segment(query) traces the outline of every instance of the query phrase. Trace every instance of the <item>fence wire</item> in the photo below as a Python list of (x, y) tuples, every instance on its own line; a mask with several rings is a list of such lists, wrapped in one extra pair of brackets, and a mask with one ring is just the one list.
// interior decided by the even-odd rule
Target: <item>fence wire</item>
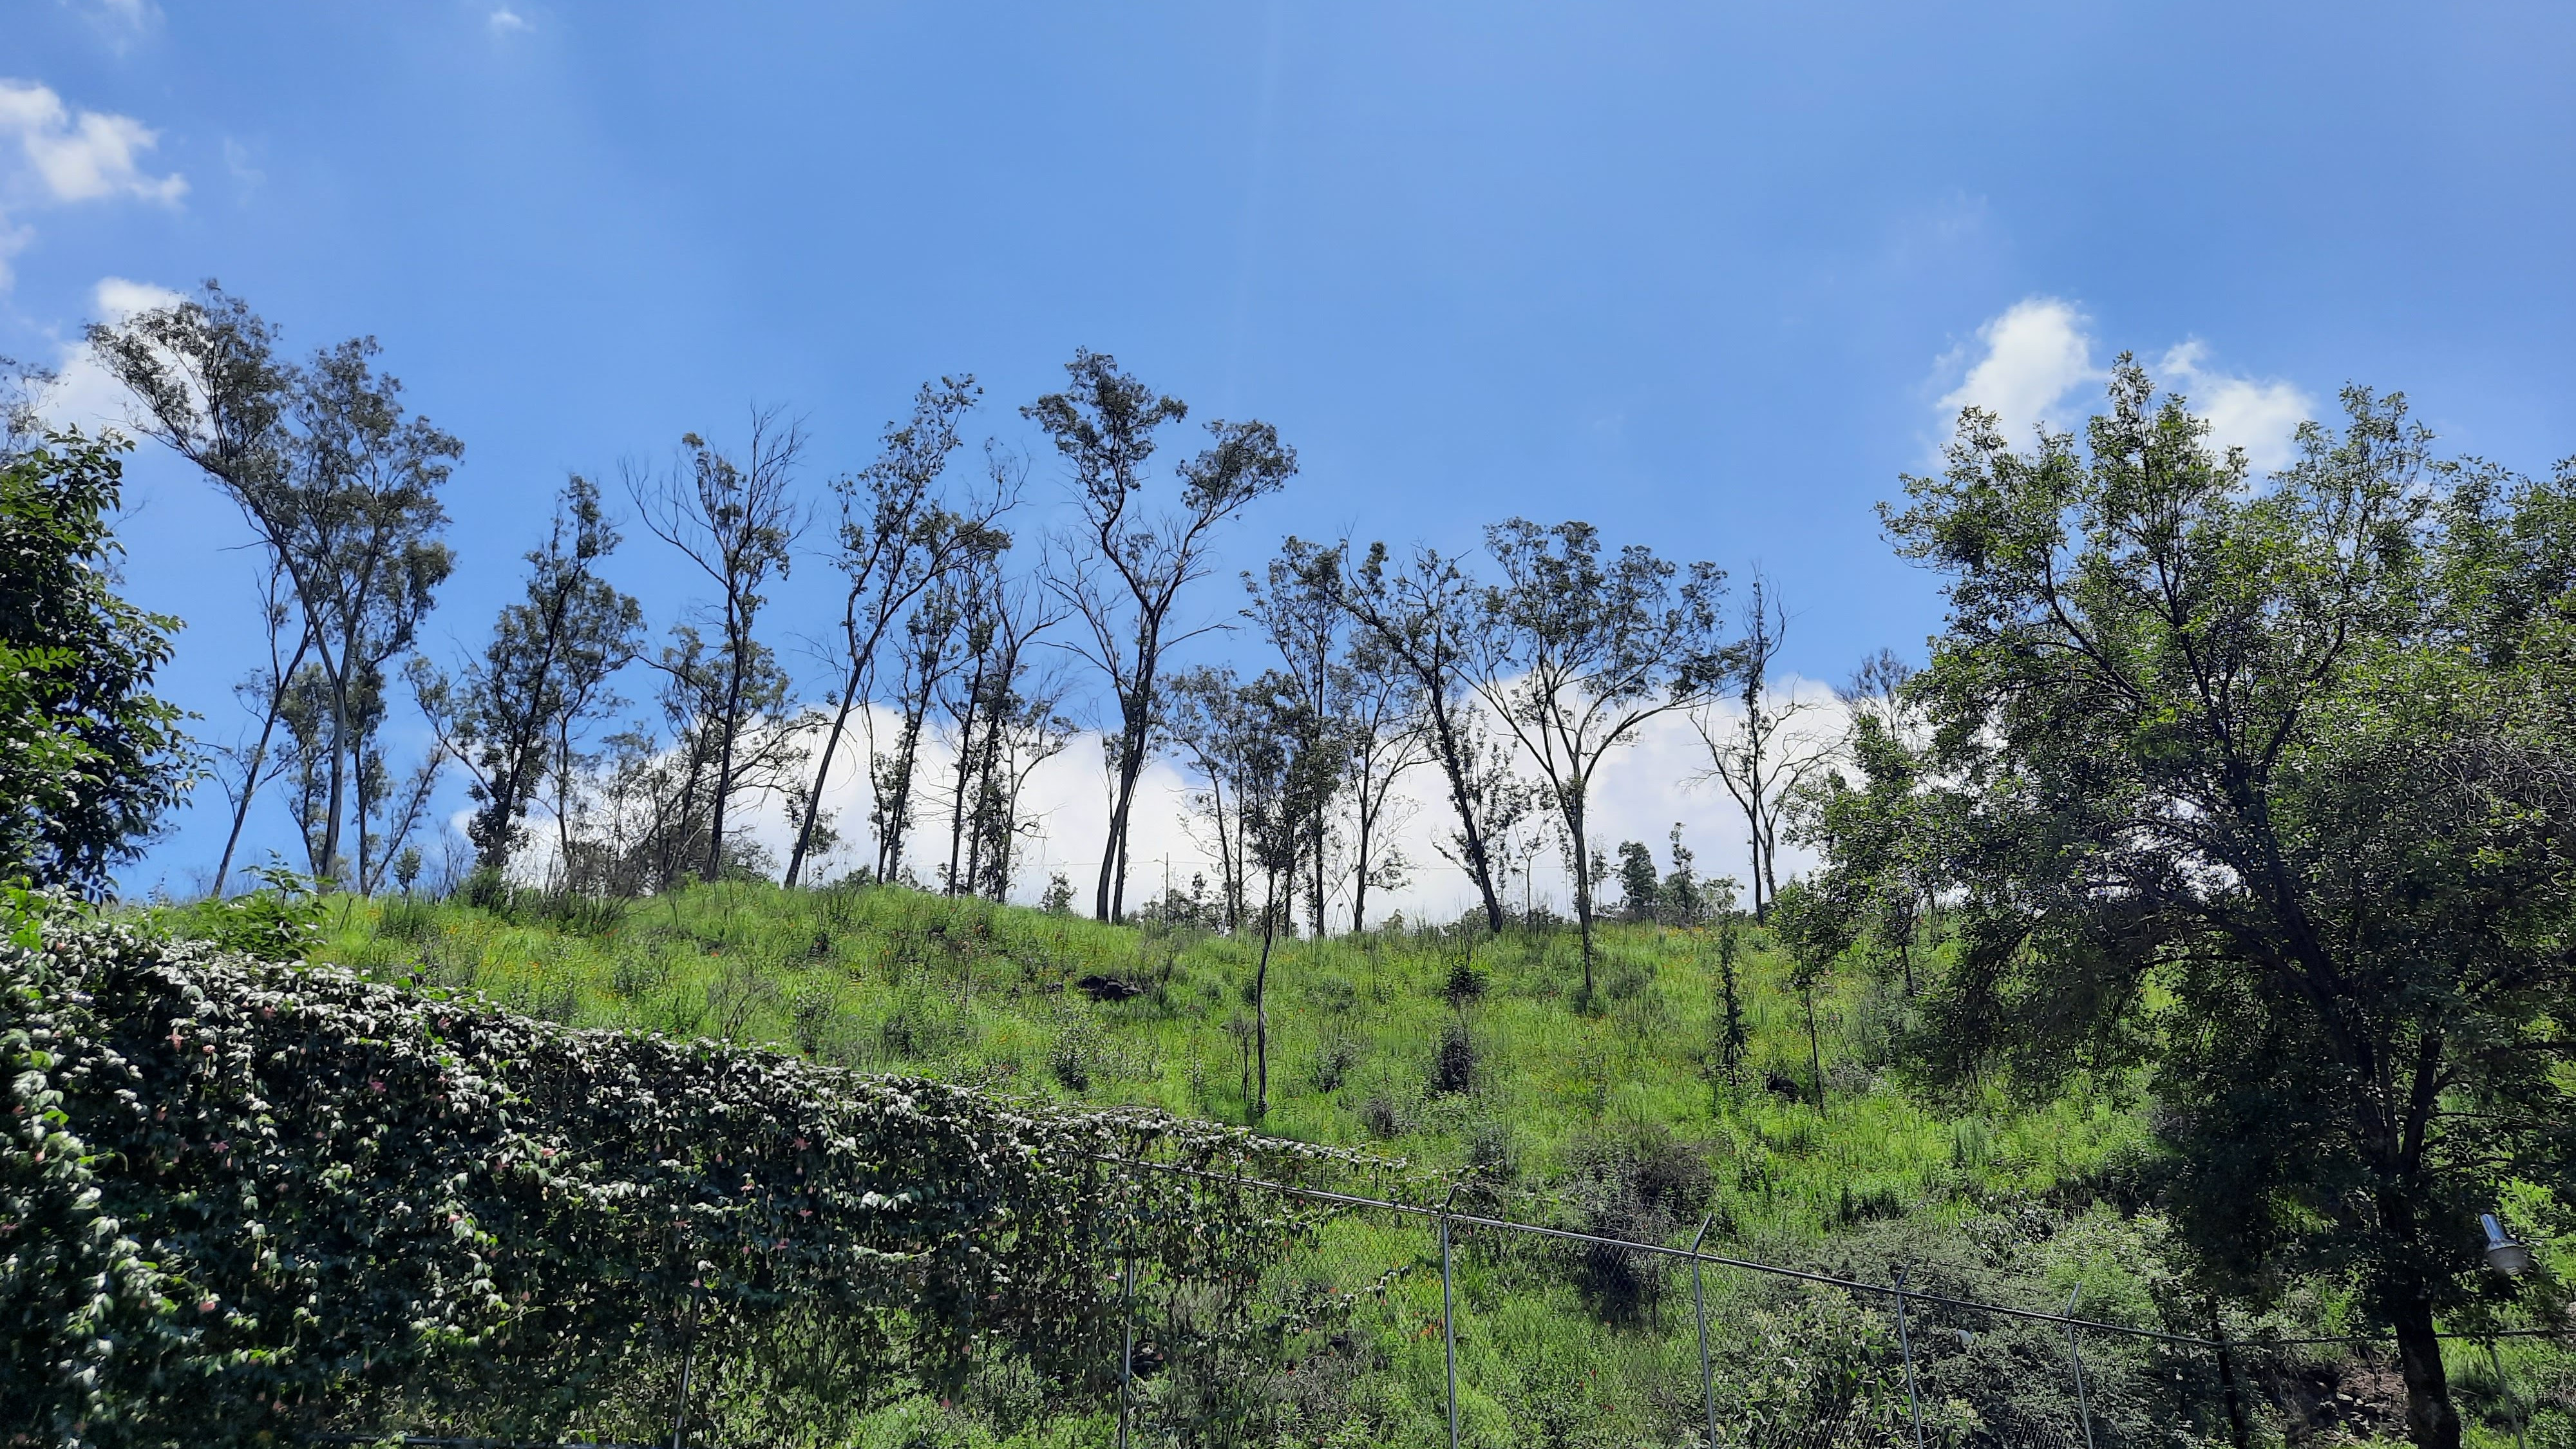
[[(1165, 1163), (1101, 1158), (1113, 1174), (1177, 1174), (1270, 1204), (1278, 1250), (1254, 1261), (1158, 1251), (1153, 1192), (1132, 1192), (1088, 1228), (1105, 1312), (1088, 1330), (1093, 1370), (1038, 1380), (1024, 1363), (994, 1362), (954, 1391), (826, 1435), (747, 1437), (722, 1400), (723, 1363), (672, 1364), (670, 1411), (653, 1449), (748, 1449), (751, 1443), (802, 1446), (1092, 1445), (1139, 1449), (1298, 1445), (1503, 1449), (1601, 1445), (1726, 1449), (2117, 1449), (2270, 1437), (2257, 1405), (2281, 1404), (2295, 1431), (2402, 1438), (2386, 1408), (2394, 1358), (2362, 1355), (2380, 1407), (2290, 1383), (2292, 1349), (2368, 1338), (2232, 1340), (2088, 1314), (2079, 1295), (2055, 1306), (1982, 1302), (1938, 1265), (1891, 1263), (1884, 1282), (1712, 1252), (1709, 1220), (1681, 1224), (1664, 1242), (1515, 1220), (1471, 1179), (1429, 1199), (1358, 1176), (1331, 1186), (1205, 1172)], [(2498, 1443), (2530, 1427), (2535, 1399), (2512, 1388), (2492, 1343), (2546, 1329), (2451, 1336), (2488, 1344)], [(423, 1446), (503, 1445), (450, 1426), (398, 1441)], [(644, 1449), (632, 1427), (586, 1443)], [(370, 1436), (315, 1436), (313, 1442), (383, 1442)]]

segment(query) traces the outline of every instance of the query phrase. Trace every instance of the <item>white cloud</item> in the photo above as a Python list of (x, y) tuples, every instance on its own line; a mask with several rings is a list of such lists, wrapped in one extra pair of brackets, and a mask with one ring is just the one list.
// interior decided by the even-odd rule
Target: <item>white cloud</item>
[(2206, 364), (2207, 346), (2195, 338), (2167, 351), (2154, 373), (2159, 384), (2188, 397), (2193, 412), (2209, 422), (2211, 442), (2220, 447), (2242, 447), (2254, 469), (2265, 473), (2289, 465), (2295, 454), (2295, 432), (2301, 423), (2316, 416), (2316, 400), (2290, 382), (2276, 380), (2261, 381), (2214, 371)]
[[(2036, 297), (2024, 300), (1983, 325), (1977, 334), (1985, 353), (1968, 367), (1964, 380), (1938, 404), (1952, 418), (1960, 409), (1973, 405), (1996, 415), (2007, 438), (2018, 441), (2040, 423), (2065, 427), (2057, 408), (2071, 391), (2104, 375), (2091, 362), (2092, 340), (2085, 327), (2090, 320), (2072, 304), (2055, 298)], [(1964, 349), (1943, 359), (1943, 371), (1955, 369), (1964, 356)]]
[(137, 164), (138, 154), (154, 147), (158, 133), (127, 116), (70, 109), (53, 90), (41, 84), (0, 79), (0, 148), (14, 137), (24, 166), (0, 162), (0, 293), (15, 281), (8, 261), (32, 242), (34, 233), (11, 213), (15, 202), (65, 204), (123, 196), (176, 205), (187, 189), (185, 178), (175, 173), (161, 177), (148, 176)]
[[(1596, 776), (1589, 825), (1606, 852), (1625, 840), (1644, 841), (1664, 864), (1669, 833), (1678, 821), (1703, 876), (1731, 875), (1742, 883), (1750, 874), (1743, 819), (1718, 785), (1704, 782), (1708, 752), (1687, 718), (1671, 713), (1652, 720)], [(1078, 908), (1087, 914), (1108, 820), (1109, 786), (1100, 736), (1086, 731), (1033, 773), (1022, 801), (1037, 825), (1016, 875), (1011, 898), (1026, 905), (1038, 898), (1050, 873), (1064, 873), (1075, 889)], [(1411, 882), (1396, 890), (1369, 893), (1372, 922), (1399, 910), (1410, 918), (1454, 919), (1478, 905), (1467, 871), (1441, 856), (1435, 844), (1454, 827), (1449, 798), (1437, 769), (1425, 764), (1400, 780), (1395, 842), (1410, 863)], [(1130, 827), (1128, 901), (1132, 908), (1162, 894), (1167, 864), (1173, 885), (1185, 891), (1193, 874), (1205, 875), (1213, 892), (1220, 872), (1187, 808), (1191, 784), (1168, 760), (1156, 758), (1141, 777)], [(866, 785), (856, 766), (861, 744), (852, 740), (823, 795), (849, 840), (821, 867), (824, 878), (872, 856)], [(1839, 738), (1847, 713), (1830, 689), (1810, 681), (1787, 679), (1780, 697), (1806, 706), (1794, 732), (1811, 739)], [(1527, 884), (1515, 877), (1507, 888), (1515, 909), (1526, 897), (1570, 915), (1571, 883), (1553, 840), (1539, 853)], [(926, 800), (906, 857), (917, 878), (933, 880), (947, 850), (947, 820), (937, 802)], [(749, 828), (783, 861), (792, 838), (783, 811), (774, 799), (752, 812)], [(951, 759), (936, 735), (924, 741), (921, 775), (931, 782), (944, 778)], [(1785, 848), (1778, 869), (1783, 879), (1813, 867), (1807, 851)], [(1344, 882), (1330, 905), (1334, 929), (1346, 929), (1351, 911)], [(876, 723), (881, 739), (894, 733), (895, 719), (880, 712)], [(1714, 707), (1721, 719), (1741, 712), (1728, 701)], [(1605, 886), (1604, 910), (1618, 888)]]
[(153, 149), (159, 134), (131, 117), (101, 112), (72, 110), (50, 88), (35, 83), (0, 80), (0, 134), (12, 134), (54, 202), (74, 202), (122, 195), (174, 204), (188, 191), (185, 178), (175, 173), (157, 178), (145, 174), (137, 164), (138, 153)]
[[(54, 426), (76, 426), (93, 435), (103, 428), (123, 425), (131, 402), (122, 385), (101, 368), (83, 341), (66, 342), (56, 365), (57, 380), (40, 401), (38, 410)], [(115, 277), (102, 278), (93, 289), (93, 318), (101, 322), (120, 323), (141, 311), (183, 302), (181, 294), (161, 286)]]
[[(1973, 405), (1998, 415), (2006, 438), (2019, 443), (2038, 424), (2069, 430), (2095, 399), (2070, 408), (2076, 390), (2100, 384), (2107, 374), (2092, 363), (2096, 343), (2088, 328), (2090, 320), (2075, 304), (2055, 298), (2028, 298), (1978, 328), (1983, 351), (1971, 364), (1965, 347), (1941, 358), (1935, 375), (1955, 375), (1965, 366), (1965, 380), (1939, 400), (1947, 421), (1962, 407)], [(2210, 442), (2220, 448), (2241, 447), (2257, 471), (2275, 470), (2292, 460), (2297, 425), (2315, 415), (2316, 399), (2290, 382), (2236, 376), (2210, 367), (2206, 343), (2192, 338), (2167, 350), (2150, 372), (2155, 384), (2187, 398), (2192, 411), (2210, 424)]]
[(531, 28), (526, 19), (510, 9), (503, 7), (492, 11), (488, 17), (488, 27), (494, 35), (501, 35), (525, 31)]

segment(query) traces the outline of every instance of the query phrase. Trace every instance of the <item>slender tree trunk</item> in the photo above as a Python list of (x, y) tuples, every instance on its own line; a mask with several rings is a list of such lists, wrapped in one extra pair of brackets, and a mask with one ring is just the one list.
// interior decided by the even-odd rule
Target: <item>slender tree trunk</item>
[(706, 878), (712, 882), (722, 878), (725, 815), (732, 790), (735, 752), (741, 724), (740, 710), (747, 666), (748, 628), (735, 623), (739, 616), (738, 601), (729, 596), (727, 634), (730, 651), (725, 708), (719, 722), (720, 734), (717, 767), (711, 802)]
[(975, 733), (984, 686), (985, 661), (979, 656), (969, 682), (966, 713), (958, 736), (951, 809), (951, 846), (948, 864), (947, 893), (953, 896), (966, 893), (959, 872), (965, 831), (968, 788), (975, 769), (976, 745)]
[(1121, 741), (1117, 788), (1095, 895), (1095, 920), (1122, 920), (1126, 861), (1133, 797), (1143, 766), (1154, 697), (1155, 673), (1159, 650), (1159, 621), (1149, 615), (1140, 628), (1136, 658), (1137, 675), (1134, 690), (1120, 695), (1123, 732)]
[(310, 630), (300, 639), (296, 651), (283, 670), (274, 673), (261, 732), (244, 777), (242, 793), (236, 803), (224, 848), (214, 877), (211, 895), (218, 900), (223, 898), (230, 867), (234, 858), (252, 800), (256, 793), (274, 729), (278, 721), (288, 684), (312, 644)]
[(830, 766), (842, 740), (857, 688), (856, 673), (854, 669), (826, 736), (798, 826), (798, 831), (782, 883), (791, 888), (797, 885), (819, 817), (820, 802)]
[(1448, 711), (1436, 693), (1431, 695), (1431, 712), (1443, 766), (1451, 787), (1453, 805), (1459, 817), (1470, 873), (1476, 883), (1492, 934), (1500, 935), (1505, 920), (1494, 887), (1486, 843), (1476, 820), (1466, 766)]
[(1254, 1006), (1255, 1046), (1257, 1055), (1258, 1089), (1254, 1114), (1256, 1121), (1267, 1115), (1267, 1052), (1266, 977), (1271, 958), (1275, 923), (1277, 919), (1277, 871), (1267, 872), (1266, 896), (1263, 914), (1263, 936), (1262, 951), (1256, 971)]
[(1595, 989), (1593, 919), (1588, 849), (1585, 836), (1585, 802), (1579, 785), (1564, 801), (1571, 838), (1575, 880), (1574, 887), (1584, 979), (1584, 993), (1588, 1000)]
[(319, 873), (337, 883), (340, 872), (340, 839), (346, 800), (346, 768), (348, 752), (355, 746), (348, 733), (348, 715), (345, 683), (334, 677), (332, 684), (333, 739), (328, 791), (328, 808)]
[(1814, 1079), (1817, 1105), (1820, 1116), (1826, 1112), (1826, 1086), (1821, 1067), (1820, 1039), (1814, 997), (1814, 984), (1811, 980), (1805, 987), (1802, 993), (1811, 1045), (1811, 1069)]
[(1365, 782), (1357, 814), (1355, 834), (1356, 866), (1353, 879), (1354, 887), (1352, 915), (1354, 935), (1364, 932), (1366, 900), (1370, 869), (1369, 851), (1373, 825), (1372, 810), (1368, 807)]

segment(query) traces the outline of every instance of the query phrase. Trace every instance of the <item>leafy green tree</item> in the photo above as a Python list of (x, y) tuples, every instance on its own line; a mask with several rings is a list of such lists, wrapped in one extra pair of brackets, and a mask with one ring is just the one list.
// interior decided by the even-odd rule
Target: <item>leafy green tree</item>
[(1626, 841), (1619, 844), (1617, 873), (1623, 893), (1622, 912), (1630, 922), (1650, 922), (1656, 919), (1661, 885), (1658, 870), (1648, 847), (1638, 841)]
[(0, 802), (0, 876), (102, 896), (111, 889), (113, 868), (132, 859), (194, 780), (195, 755), (180, 725), (188, 716), (150, 691), (181, 621), (135, 607), (114, 593), (117, 546), (107, 521), (120, 502), (122, 439), (87, 439), (76, 431), (50, 434), (43, 443), (0, 456)]
[[(1885, 962), (1894, 962), (1909, 999), (1918, 993), (1914, 951), (1930, 914), (1936, 883), (1926, 857), (1925, 843), (1936, 835), (1917, 814), (1933, 805), (1923, 791), (1923, 762), (1904, 703), (1884, 696), (1855, 697), (1859, 687), (1845, 695), (1852, 712), (1841, 761), (1830, 765), (1787, 803), (1791, 838), (1816, 849), (1825, 862), (1810, 880), (1811, 908), (1838, 912), (1840, 929)], [(1885, 661), (1864, 665), (1864, 677)]]
[(1821, 1028), (1816, 994), (1830, 976), (1834, 966), (1853, 943), (1848, 924), (1852, 918), (1805, 881), (1792, 880), (1772, 901), (1773, 915), (1780, 942), (1792, 959), (1791, 985), (1800, 997), (1811, 1050), (1811, 1074), (1816, 1107), (1820, 1114), (1826, 1110), (1826, 1082), (1821, 1063)]
[(1177, 509), (1149, 518), (1138, 505), (1159, 429), (1188, 415), (1184, 402), (1159, 394), (1119, 368), (1114, 357), (1079, 348), (1067, 367), (1070, 386), (1024, 407), (1070, 465), (1078, 521), (1048, 582), (1081, 619), (1091, 639), (1075, 648), (1108, 677), (1120, 717), (1108, 735), (1114, 776), (1110, 818), (1095, 890), (1094, 915), (1103, 920), (1122, 919), (1132, 807), (1159, 711), (1159, 688), (1168, 652), (1202, 630), (1181, 626), (1173, 617), (1183, 589), (1206, 574), (1215, 530), (1259, 499), (1283, 489), (1296, 471), (1296, 454), (1267, 423), (1211, 421), (1211, 445), (1175, 470), (1181, 486)]
[[(360, 337), (320, 351), (304, 369), (279, 359), (275, 329), (211, 280), (197, 296), (86, 332), (94, 356), (142, 405), (133, 425), (199, 467), (237, 506), (293, 592), (313, 661), (311, 677), (299, 685), (294, 669), (269, 697), (301, 750), (299, 808), (315, 873), (365, 888), (401, 840), (375, 840), (379, 811), (416, 817), (424, 795), (420, 776), (402, 802), (388, 788), (377, 732), (384, 714), (384, 665), (406, 650), (453, 561), (440, 536), (448, 522), (438, 495), (463, 447), (457, 439), (403, 408), (400, 381), (376, 370), (377, 343)], [(344, 829), (355, 814), (356, 862), (344, 859)]]
[(1729, 653), (1718, 639), (1723, 575), (1712, 563), (1694, 563), (1685, 570), (1634, 544), (1605, 560), (1596, 528), (1577, 520), (1546, 527), (1517, 517), (1487, 529), (1488, 547), (1503, 576), (1483, 597), (1483, 633), (1475, 655), (1475, 686), (1535, 767), (1562, 827), (1581, 934), (1586, 995), (1593, 987), (1594, 870), (1587, 825), (1592, 781), (1601, 764), (1653, 717), (1695, 705), (1727, 668)]
[(1951, 618), (1914, 690), (1933, 734), (1920, 817), (1939, 879), (1957, 900), (1961, 957), (1933, 993), (1918, 1045), (1933, 1070), (1960, 1077), (1991, 1063), (2034, 1085), (2075, 1070), (2144, 1067), (2160, 1102), (2173, 1219), (2210, 1281), (2255, 1294), (2288, 1270), (2346, 1274), (2396, 1332), (2415, 1442), (2450, 1449), (2461, 1439), (2434, 1324), (2469, 1294), (2482, 1246), (2475, 1218), (2511, 1179), (2576, 1191), (2569, 1005), (2576, 988), (2576, 469), (2542, 482), (2436, 458), (2399, 397), (2347, 389), (2341, 429), (2305, 426), (2294, 465), (2257, 484), (2241, 453), (2213, 451), (2204, 424), (2124, 357), (2084, 438), (2044, 433), (2031, 453), (2012, 450), (1986, 414), (1965, 413), (1943, 477), (1907, 479), (1910, 505), (1884, 515), (1901, 552), (1944, 574)]

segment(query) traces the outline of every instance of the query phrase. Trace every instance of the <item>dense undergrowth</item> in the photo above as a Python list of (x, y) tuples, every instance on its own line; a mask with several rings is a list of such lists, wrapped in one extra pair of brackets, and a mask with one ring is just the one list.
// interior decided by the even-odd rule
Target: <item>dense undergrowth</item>
[[(1574, 937), (1414, 928), (1282, 945), (1271, 972), (1267, 1133), (1403, 1161), (1375, 1178), (1390, 1193), (1450, 1180), (1479, 1211), (1635, 1239), (1686, 1242), (1702, 1225), (1718, 1251), (1883, 1282), (1900, 1264), (1924, 1290), (2030, 1308), (2061, 1308), (2079, 1290), (2086, 1316), (2182, 1333), (2222, 1328), (2248, 1349), (2232, 1367), (2251, 1440), (2396, 1437), (2394, 1384), (2366, 1351), (2261, 1347), (2265, 1340), (2361, 1330), (2334, 1283), (2293, 1284), (2260, 1318), (2192, 1296), (2161, 1241), (2147, 1106), (2128, 1082), (2095, 1082), (2050, 1100), (1925, 1097), (1900, 1069), (1910, 1005), (1900, 976), (1845, 966), (1806, 999), (1765, 931), (1742, 920), (1701, 927), (1614, 926), (1602, 933), (1597, 993), (1584, 999)], [(771, 1047), (833, 1067), (921, 1076), (1061, 1108), (1143, 1107), (1224, 1123), (1254, 1123), (1249, 983), (1257, 944), (1196, 932), (1125, 928), (889, 887), (791, 891), (731, 881), (636, 903), (487, 891), (479, 904), (398, 897), (314, 903), (312, 938), (286, 948), (434, 998), (477, 993), (511, 1011), (570, 1025)], [(1477, 1443), (1685, 1443), (1702, 1437), (1686, 1279), (1628, 1255), (1572, 1252), (1487, 1231), (1460, 1243), (1461, 1370), (1467, 1437)], [(1269, 1369), (1220, 1377), (1263, 1405), (1255, 1418), (1294, 1442), (1433, 1443), (1441, 1439), (1437, 1283), (1421, 1223), (1357, 1216), (1334, 1222), (1294, 1270), (1307, 1290), (1371, 1303), (1320, 1351), (1197, 1334)], [(1903, 1402), (1882, 1306), (1741, 1275), (1709, 1280), (1731, 1434), (1811, 1418), (1827, 1381), (1850, 1422), (1894, 1435)], [(1930, 1312), (1912, 1323), (1932, 1432), (1952, 1442), (2081, 1443), (2060, 1337), (1996, 1315)], [(2219, 1367), (2204, 1353), (2106, 1338), (2085, 1345), (2094, 1428), (2103, 1445), (2232, 1439)], [(1106, 1431), (1097, 1409), (1030, 1386), (1018, 1399), (983, 1395), (896, 1401), (849, 1430), (851, 1443), (971, 1443), (1008, 1433), (1086, 1443)], [(2535, 1445), (2569, 1442), (2566, 1356), (2536, 1342), (2507, 1341), (2508, 1400), (2481, 1349), (2460, 1344), (2455, 1370), (2474, 1441), (2506, 1444), (2520, 1415)], [(1190, 1320), (1226, 1317), (1204, 1287), (1169, 1277), (1147, 1287), (1145, 1317), (1176, 1343)], [(1213, 1379), (1177, 1371), (1148, 1377), (1138, 1395), (1178, 1432), (1225, 1417), (1187, 1400)], [(176, 928), (259, 945), (282, 928), (241, 905), (166, 913)], [(1740, 1032), (1730, 1034), (1723, 978), (1732, 971)]]

